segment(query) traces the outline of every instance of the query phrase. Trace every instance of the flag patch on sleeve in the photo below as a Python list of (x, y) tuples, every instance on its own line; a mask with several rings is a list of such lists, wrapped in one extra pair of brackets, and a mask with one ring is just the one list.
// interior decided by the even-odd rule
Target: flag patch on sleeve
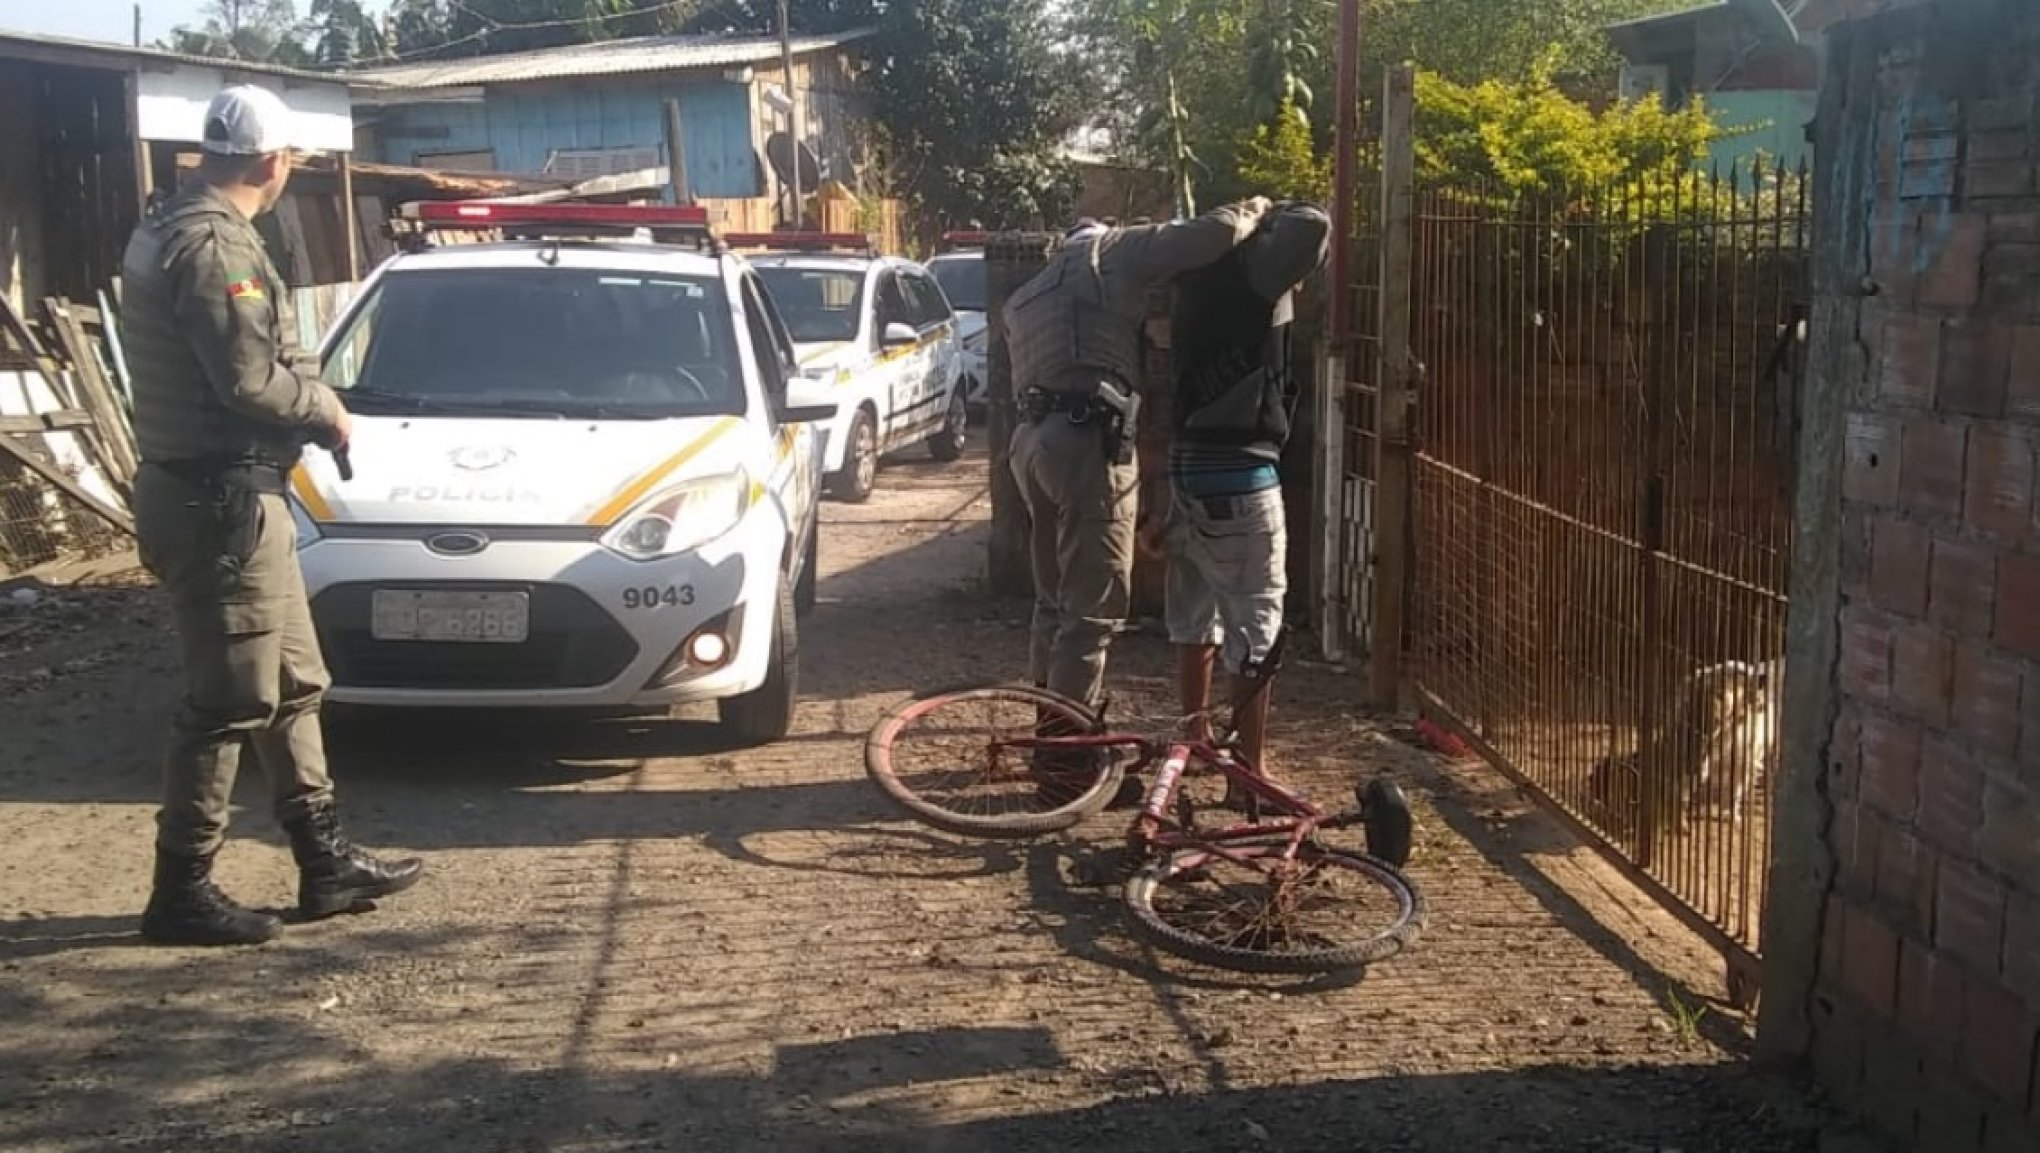
[(231, 282), (226, 290), (231, 299), (241, 299), (260, 300), (265, 299), (265, 293), (261, 280), (251, 277)]

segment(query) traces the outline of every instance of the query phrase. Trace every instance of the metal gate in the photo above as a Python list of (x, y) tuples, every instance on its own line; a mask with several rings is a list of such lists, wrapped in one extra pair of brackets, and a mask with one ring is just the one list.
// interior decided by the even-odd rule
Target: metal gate
[(1792, 384), (1802, 330), (1808, 209), (1806, 173), (1769, 169), (1700, 177), (1674, 188), (1591, 197), (1519, 196), (1499, 188), (1416, 188), (1412, 344), (1420, 362), (1412, 502), (1414, 552), (1407, 659), (1421, 706), (1539, 794), (1729, 956), (1733, 991), (1752, 992), (1767, 875), (1770, 783), (1781, 687), (1790, 522)]

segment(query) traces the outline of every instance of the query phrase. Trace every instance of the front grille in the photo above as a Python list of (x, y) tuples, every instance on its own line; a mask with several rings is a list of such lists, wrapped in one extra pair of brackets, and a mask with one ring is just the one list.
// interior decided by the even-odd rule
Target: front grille
[[(438, 690), (523, 690), (589, 688), (611, 683), (638, 656), (638, 645), (615, 620), (578, 589), (545, 584), (406, 582), (391, 585), (347, 584), (324, 589), (311, 604), (321, 645), (336, 685), (351, 688)], [(530, 597), (530, 632), (522, 644), (376, 641), (370, 633), (372, 595), (377, 586), (423, 591), (525, 591)]]

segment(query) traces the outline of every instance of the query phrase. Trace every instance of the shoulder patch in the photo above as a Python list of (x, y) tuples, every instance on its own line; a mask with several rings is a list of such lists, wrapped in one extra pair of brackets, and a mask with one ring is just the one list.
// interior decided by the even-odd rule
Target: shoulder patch
[(263, 300), (267, 298), (261, 279), (251, 276), (232, 281), (227, 285), (227, 295), (232, 299)]

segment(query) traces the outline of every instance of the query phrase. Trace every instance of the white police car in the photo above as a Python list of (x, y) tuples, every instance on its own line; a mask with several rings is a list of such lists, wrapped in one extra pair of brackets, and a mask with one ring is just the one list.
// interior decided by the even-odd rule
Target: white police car
[(955, 311), (964, 363), (965, 395), (970, 408), (981, 410), (988, 404), (988, 331), (986, 258), (984, 247), (987, 233), (979, 232), (952, 232), (942, 235), (943, 251), (927, 262), (927, 270), (939, 284)]
[(936, 460), (953, 461), (963, 454), (967, 432), (967, 409), (962, 387), (963, 359), (956, 317), (940, 287), (922, 266), (909, 261), (871, 254), (865, 238), (822, 234), (779, 233), (730, 238), (733, 244), (764, 249), (750, 258), (793, 338), (801, 372), (791, 387), (795, 403), (836, 406), (836, 415), (827, 427), (825, 471), (830, 492), (844, 500), (861, 501), (872, 495), (881, 456), (924, 443)]
[(292, 478), (303, 568), (336, 702), (375, 706), (656, 707), (715, 699), (724, 723), (753, 743), (785, 734), (795, 699), (795, 617), (815, 600), (820, 438), (813, 423), (834, 414), (788, 403), (793, 347), (754, 271), (709, 238), (705, 213), (690, 208), (465, 203), (413, 205), (419, 231), (493, 229), (506, 238), (478, 244), (415, 245), (377, 270), (321, 346), (324, 373), (356, 417), (349, 479), (333, 459), (313, 453)]

